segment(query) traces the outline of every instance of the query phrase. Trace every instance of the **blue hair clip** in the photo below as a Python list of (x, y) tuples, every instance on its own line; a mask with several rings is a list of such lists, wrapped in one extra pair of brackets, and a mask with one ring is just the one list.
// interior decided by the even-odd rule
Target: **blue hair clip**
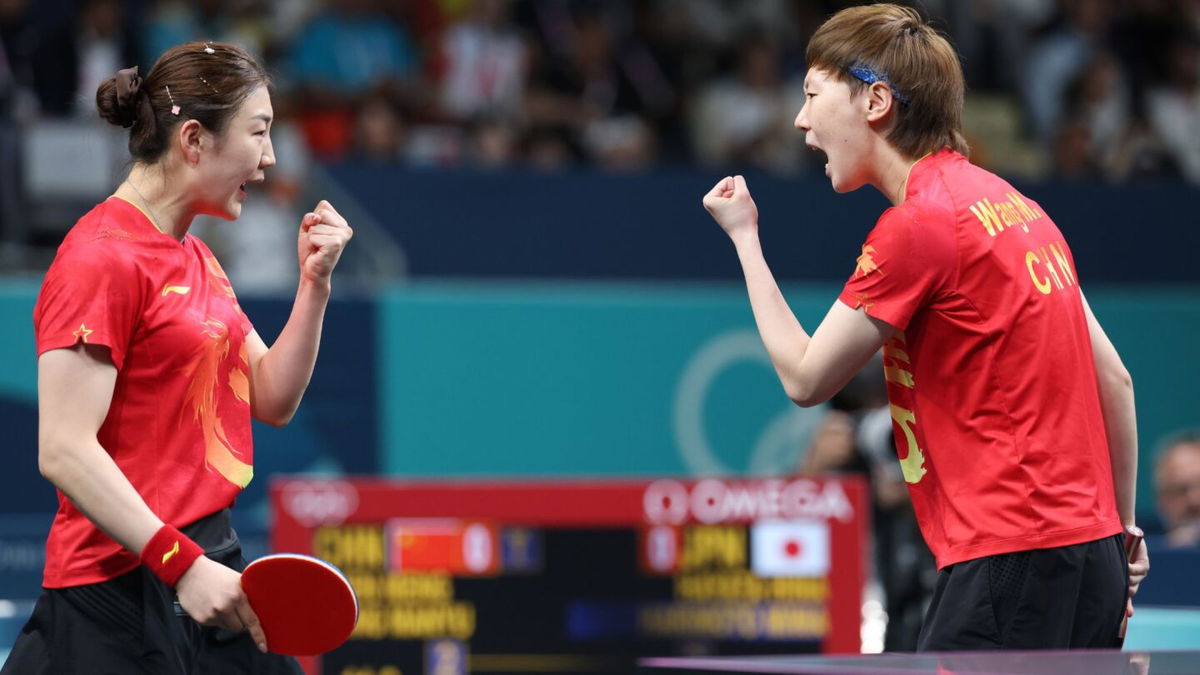
[(888, 85), (892, 92), (895, 99), (903, 104), (909, 104), (912, 100), (900, 92), (896, 86), (887, 79), (886, 75), (880, 74), (870, 67), (859, 63), (857, 63), (847, 68), (847, 72), (864, 83), (871, 84), (878, 82), (882, 82)]

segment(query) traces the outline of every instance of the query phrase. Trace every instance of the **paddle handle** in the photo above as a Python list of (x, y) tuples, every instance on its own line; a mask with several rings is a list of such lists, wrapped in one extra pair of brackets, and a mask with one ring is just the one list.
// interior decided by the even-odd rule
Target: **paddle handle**
[[(1141, 542), (1144, 536), (1143, 530), (1135, 526), (1126, 526), (1124, 533), (1124, 545), (1126, 553), (1126, 559), (1129, 564), (1134, 562)], [(1122, 645), (1126, 635), (1129, 616), (1125, 613), (1119, 628), (1118, 637)]]

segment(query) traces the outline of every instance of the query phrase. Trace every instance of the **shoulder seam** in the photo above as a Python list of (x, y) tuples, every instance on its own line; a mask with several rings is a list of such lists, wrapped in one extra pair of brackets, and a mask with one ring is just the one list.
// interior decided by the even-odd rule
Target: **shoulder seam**
[(938, 179), (942, 184), (951, 203), (951, 217), (953, 218), (955, 257), (955, 266), (953, 284), (953, 288), (957, 289), (960, 285), (961, 279), (962, 255), (959, 233), (960, 225), (958, 221), (958, 214), (960, 211), (960, 204), (957, 203), (955, 195), (948, 188), (948, 184), (943, 167), (939, 165), (937, 168)]

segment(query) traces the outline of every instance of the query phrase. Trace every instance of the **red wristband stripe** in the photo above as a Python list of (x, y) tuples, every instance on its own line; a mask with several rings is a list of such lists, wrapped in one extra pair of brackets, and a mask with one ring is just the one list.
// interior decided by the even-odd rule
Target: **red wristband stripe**
[(146, 544), (140, 556), (141, 563), (145, 566), (167, 585), (173, 588), (195, 560), (203, 554), (202, 548), (174, 527), (164, 524)]

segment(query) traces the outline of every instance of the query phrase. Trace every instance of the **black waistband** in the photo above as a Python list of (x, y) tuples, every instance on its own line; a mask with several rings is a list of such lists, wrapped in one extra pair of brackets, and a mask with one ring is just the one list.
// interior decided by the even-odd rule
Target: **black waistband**
[(223, 552), (238, 544), (238, 537), (232, 526), (231, 512), (229, 508), (225, 508), (178, 529), (184, 534), (201, 546), (210, 557), (214, 554)]

